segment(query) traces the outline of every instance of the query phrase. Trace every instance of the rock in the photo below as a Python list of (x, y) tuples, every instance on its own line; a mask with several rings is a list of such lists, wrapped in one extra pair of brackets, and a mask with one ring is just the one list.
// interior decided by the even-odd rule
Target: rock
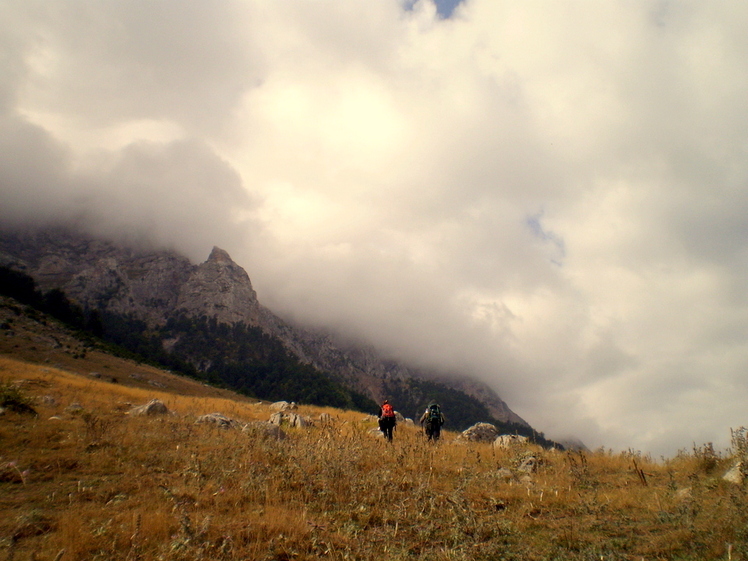
[(528, 456), (522, 460), (521, 464), (517, 469), (518, 472), (526, 473), (527, 474), (534, 473), (537, 471), (538, 461), (535, 456)]
[(255, 324), (259, 323), (261, 312), (260, 306), (248, 275), (243, 268), (233, 262), (228, 253), (218, 247), (214, 247), (207, 261), (193, 269), (180, 291), (176, 307), (185, 311), (191, 316), (196, 317), (205, 316), (214, 317), (220, 322), (231, 324), (239, 321)]
[(278, 426), (265, 421), (254, 421), (246, 424), (242, 429), (243, 432), (255, 435), (262, 439), (285, 440), (287, 436), (285, 432)]
[(525, 436), (508, 434), (498, 436), (494, 441), (493, 444), (494, 447), (503, 449), (507, 449), (515, 446), (519, 446), (528, 443), (529, 439)]
[(157, 399), (152, 399), (148, 403), (134, 408), (127, 412), (128, 415), (136, 416), (151, 415), (159, 415), (168, 414), (168, 409), (163, 402)]
[(237, 422), (235, 420), (227, 418), (227, 417), (220, 413), (212, 413), (198, 417), (196, 421), (197, 424), (213, 424), (220, 428), (228, 429), (233, 428), (237, 426)]
[(323, 413), (319, 415), (318, 420), (322, 426), (328, 426), (334, 424), (334, 418), (328, 413)]
[(378, 428), (372, 428), (367, 431), (367, 434), (374, 437), (379, 438), (384, 438), (384, 433)]
[(280, 411), (295, 410), (298, 408), (295, 402), (279, 401), (270, 405), (270, 409), (274, 411)]
[(514, 479), (514, 475), (511, 470), (502, 467), (498, 469), (495, 475), (498, 479), (508, 482)]
[(723, 480), (738, 485), (742, 485), (744, 481), (744, 478), (742, 461), (737, 461), (723, 476)]
[(499, 435), (498, 430), (494, 425), (487, 423), (478, 423), (464, 431), (456, 438), (455, 442), (483, 442), (490, 443), (494, 442)]
[(674, 496), (676, 500), (681, 501), (687, 501), (693, 498), (692, 490), (691, 486), (686, 488), (682, 488), (676, 491)]
[(274, 413), (271, 417), (269, 421), (271, 424), (279, 426), (284, 424), (293, 427), (304, 428), (313, 424), (310, 418), (299, 415), (289, 411), (282, 411)]
[(82, 405), (76, 402), (69, 404), (65, 409), (65, 412), (68, 413), (73, 414), (77, 414), (82, 413), (83, 409)]

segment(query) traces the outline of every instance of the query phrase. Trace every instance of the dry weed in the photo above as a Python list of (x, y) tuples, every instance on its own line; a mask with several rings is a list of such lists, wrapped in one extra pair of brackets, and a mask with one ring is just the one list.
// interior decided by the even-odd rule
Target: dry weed
[[(40, 380), (20, 387), (38, 410), (38, 418), (10, 412), (0, 418), (0, 550), (6, 559), (157, 561), (188, 560), (435, 559), (439, 560), (748, 559), (748, 503), (743, 487), (728, 484), (719, 477), (729, 460), (717, 457), (713, 465), (704, 447), (660, 463), (633, 452), (562, 453), (527, 447), (499, 450), (487, 445), (455, 445), (449, 432), (438, 445), (428, 444), (416, 428), (399, 426), (392, 444), (372, 436), (362, 414), (303, 406), (301, 413), (314, 418), (325, 412), (335, 420), (307, 429), (288, 428), (285, 441), (266, 437), (259, 431), (226, 430), (194, 423), (198, 415), (218, 411), (242, 423), (270, 418), (269, 407), (249, 401), (183, 396), (91, 380), (56, 369), (34, 367), (2, 359), (3, 376), (9, 381)], [(154, 397), (161, 399), (174, 414), (154, 417), (130, 417), (125, 411)], [(80, 414), (65, 412), (73, 401), (81, 405)]]

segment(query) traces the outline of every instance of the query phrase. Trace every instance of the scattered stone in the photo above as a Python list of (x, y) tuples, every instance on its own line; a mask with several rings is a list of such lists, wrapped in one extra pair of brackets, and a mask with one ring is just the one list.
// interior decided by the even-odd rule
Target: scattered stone
[(487, 423), (478, 423), (464, 431), (456, 438), (455, 442), (461, 443), (472, 442), (483, 442), (490, 443), (494, 442), (499, 435), (498, 430), (494, 425)]
[(323, 413), (319, 415), (318, 420), (322, 426), (328, 426), (334, 424), (334, 419), (331, 414), (327, 413)]
[(372, 428), (367, 431), (368, 434), (376, 438), (384, 438), (384, 433), (378, 428)]
[(42, 403), (47, 406), (53, 406), (57, 404), (57, 401), (55, 397), (50, 395), (46, 395), (41, 398)]
[(679, 501), (687, 501), (693, 498), (691, 486), (686, 488), (683, 488), (676, 491), (675, 495), (675, 499)]
[(58, 416), (54, 415), (56, 416), (52, 416), (47, 420), (54, 421), (62, 420), (62, 418)]
[(229, 429), (237, 426), (237, 422), (234, 420), (227, 417), (220, 413), (212, 413), (198, 417), (196, 421), (197, 424), (213, 424), (220, 428)]
[(270, 405), (270, 409), (274, 411), (279, 411), (296, 410), (298, 407), (295, 402), (279, 401)]
[(295, 413), (288, 411), (279, 411), (271, 415), (269, 422), (274, 425), (280, 426), (281, 425), (286, 425), (293, 427), (304, 428), (313, 424), (312, 420), (308, 417), (304, 417)]
[(265, 421), (255, 421), (248, 423), (242, 427), (242, 432), (243, 432), (259, 436), (262, 439), (285, 440), (287, 436), (285, 432), (278, 426)]
[(505, 434), (497, 437), (493, 442), (493, 446), (497, 448), (506, 449), (527, 444), (529, 440), (527, 437), (519, 435)]
[(361, 419), (362, 424), (364, 422), (378, 422), (379, 418), (377, 416), (373, 415), (368, 415)]
[(526, 473), (527, 474), (534, 473), (537, 471), (538, 461), (535, 456), (528, 456), (522, 460), (521, 464), (517, 469), (518, 472)]
[(74, 402), (69, 405), (65, 408), (65, 412), (71, 414), (78, 414), (82, 412), (83, 411), (83, 407), (80, 403)]
[(738, 485), (742, 485), (744, 481), (743, 466), (742, 461), (737, 461), (723, 476), (723, 480)]
[(153, 399), (146, 404), (132, 408), (132, 409), (126, 413), (133, 416), (158, 415), (168, 414), (168, 409), (164, 403), (158, 399)]
[(511, 470), (503, 467), (498, 469), (495, 475), (498, 479), (508, 482), (514, 479), (514, 475)]
[(100, 379), (102, 376), (100, 373), (96, 372), (90, 372), (89, 375), (94, 378)]
[(161, 389), (166, 389), (167, 387), (166, 385), (158, 381), (154, 380), (148, 380), (148, 384)]

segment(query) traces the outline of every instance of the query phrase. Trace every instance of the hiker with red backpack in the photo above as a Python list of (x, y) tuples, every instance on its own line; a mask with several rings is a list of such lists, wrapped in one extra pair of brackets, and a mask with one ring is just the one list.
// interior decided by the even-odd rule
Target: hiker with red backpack
[(393, 430), (395, 427), (397, 422), (395, 412), (388, 400), (384, 400), (379, 413), (379, 427), (384, 436), (388, 441), (392, 442), (393, 436)]
[(445, 421), (445, 418), (438, 404), (433, 402), (428, 405), (420, 420), (420, 424), (424, 429), (426, 435), (429, 441), (437, 442), (440, 437), (441, 428)]

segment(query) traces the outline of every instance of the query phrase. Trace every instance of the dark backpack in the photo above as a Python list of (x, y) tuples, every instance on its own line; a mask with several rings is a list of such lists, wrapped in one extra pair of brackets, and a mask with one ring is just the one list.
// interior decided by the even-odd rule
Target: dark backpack
[(437, 404), (432, 404), (434, 405), (429, 406), (427, 420), (429, 423), (433, 423), (442, 424), (442, 417), (440, 409)]

